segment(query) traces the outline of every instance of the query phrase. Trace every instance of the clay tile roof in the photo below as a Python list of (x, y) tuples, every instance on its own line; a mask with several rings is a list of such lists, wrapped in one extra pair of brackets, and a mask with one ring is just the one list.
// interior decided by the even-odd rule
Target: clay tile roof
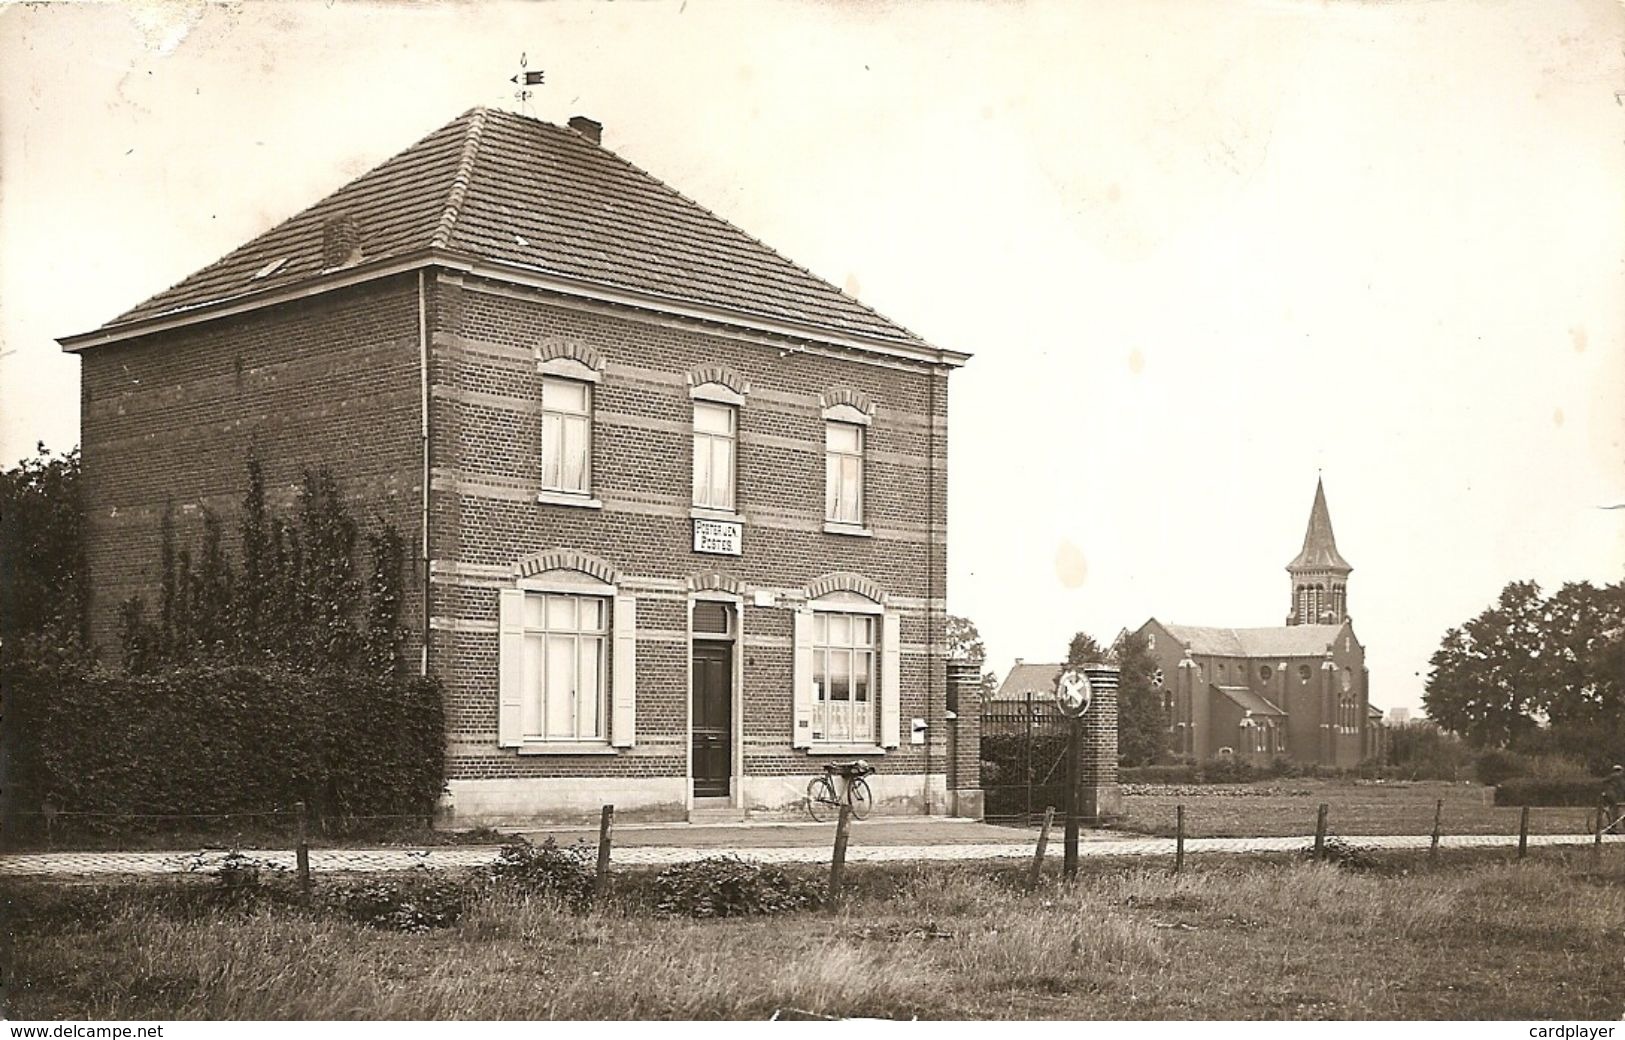
[(1056, 683), (1063, 669), (1063, 664), (1021, 664), (1014, 665), (991, 700), (996, 701), (1025, 701), (1030, 691), (1035, 700), (1045, 700), (1053, 698)]
[(1246, 629), (1201, 627), (1168, 624), (1163, 627), (1181, 643), (1191, 645), (1192, 653), (1219, 656), (1256, 658), (1322, 656), (1342, 630), (1343, 625), (1305, 625)]
[[(478, 108), (465, 113), (312, 206), (112, 321), (107, 328), (295, 284), (322, 272), (323, 227), (330, 217), (347, 216), (360, 226), (362, 258), (371, 260), (436, 248), (482, 261), (514, 265), (544, 276), (554, 276), (822, 331), (912, 346), (923, 345), (919, 337), (812, 274), (626, 160), (572, 130), (518, 114)], [(280, 260), (282, 264), (260, 278), (252, 276)]]

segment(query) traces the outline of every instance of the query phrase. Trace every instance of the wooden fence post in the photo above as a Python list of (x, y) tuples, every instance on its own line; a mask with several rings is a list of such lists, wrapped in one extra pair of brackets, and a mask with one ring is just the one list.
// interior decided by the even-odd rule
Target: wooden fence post
[(1185, 831), (1185, 807), (1180, 803), (1176, 808), (1176, 843), (1173, 873), (1177, 874), (1182, 869), (1184, 857)]
[(1314, 844), (1314, 859), (1318, 861), (1323, 860), (1325, 856), (1325, 841), (1327, 833), (1327, 827), (1329, 807), (1327, 803), (1321, 803), (1318, 808)]
[(310, 894), (312, 886), (307, 835), (307, 807), (304, 801), (295, 802), (296, 824), (296, 866), (300, 891), (306, 896)]
[(1027, 883), (1028, 891), (1035, 889), (1039, 883), (1051, 827), (1055, 813), (1054, 806), (1048, 806), (1046, 809)]
[(1435, 817), (1431, 836), (1430, 859), (1436, 860), (1440, 846), (1441, 836), (1443, 798), (1436, 801)]
[(1595, 820), (1593, 850), (1593, 860), (1594, 864), (1600, 859), (1600, 855), (1604, 830), (1605, 808), (1605, 801), (1600, 799), (1595, 812)]
[(837, 904), (849, 837), (851, 805), (844, 800), (840, 805), (830, 871), (828, 897), (829, 908), (833, 912)]
[(1518, 859), (1522, 860), (1526, 857), (1528, 844), (1528, 832), (1530, 808), (1527, 804), (1521, 807), (1520, 817), (1518, 849)]
[(607, 804), (602, 807), (597, 855), (595, 879), (595, 893), (601, 897), (607, 889), (611, 856), (612, 826), (614, 808), (612, 804)]

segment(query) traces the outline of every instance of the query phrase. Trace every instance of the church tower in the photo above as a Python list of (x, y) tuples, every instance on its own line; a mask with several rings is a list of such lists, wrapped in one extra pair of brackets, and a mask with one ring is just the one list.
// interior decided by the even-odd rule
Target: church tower
[(1322, 483), (1317, 479), (1317, 487), (1302, 550), (1287, 567), (1292, 587), (1291, 607), (1286, 624), (1291, 625), (1314, 624), (1340, 624), (1347, 619), (1347, 578), (1353, 569), (1337, 550)]

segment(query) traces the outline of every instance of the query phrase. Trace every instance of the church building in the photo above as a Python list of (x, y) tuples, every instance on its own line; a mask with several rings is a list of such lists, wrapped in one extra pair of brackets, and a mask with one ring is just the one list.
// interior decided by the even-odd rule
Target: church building
[(1318, 482), (1302, 550), (1287, 567), (1291, 582), (1290, 607), (1284, 627), (1222, 628), (1171, 624), (1152, 618), (1140, 628), (1154, 657), (1170, 725), (1170, 750), (1197, 761), (1229, 754), (1260, 762), (1279, 757), (1334, 767), (1354, 766), (1382, 743), (1369, 730), (1373, 725), (1369, 702), (1369, 678), (1363, 650), (1349, 615), (1347, 589), (1351, 567), (1337, 549), (1323, 486)]

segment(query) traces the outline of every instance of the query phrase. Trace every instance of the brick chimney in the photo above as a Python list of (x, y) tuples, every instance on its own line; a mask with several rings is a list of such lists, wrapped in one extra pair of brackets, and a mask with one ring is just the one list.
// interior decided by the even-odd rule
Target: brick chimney
[(346, 214), (326, 218), (323, 227), (322, 268), (327, 270), (348, 266), (359, 262), (362, 258), (361, 229), (355, 218)]
[(568, 127), (595, 145), (601, 143), (602, 124), (588, 117), (579, 115), (571, 117), (568, 121)]

